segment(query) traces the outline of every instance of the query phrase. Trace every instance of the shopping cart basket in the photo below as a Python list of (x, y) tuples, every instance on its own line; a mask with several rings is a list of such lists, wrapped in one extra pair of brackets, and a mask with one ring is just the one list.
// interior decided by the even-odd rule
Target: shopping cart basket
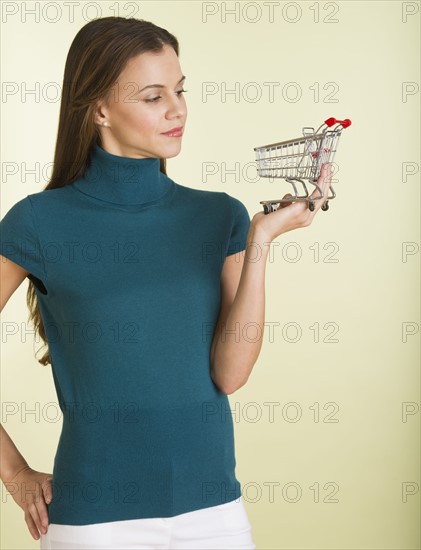
[[(351, 125), (351, 119), (339, 120), (332, 117), (326, 120), (315, 132), (313, 127), (303, 127), (303, 137), (261, 146), (254, 148), (257, 164), (258, 176), (266, 178), (281, 178), (292, 184), (296, 196), (281, 199), (260, 201), (266, 214), (277, 210), (281, 203), (285, 203), (297, 201), (308, 201), (308, 207), (312, 212), (315, 208), (315, 200), (323, 199), (323, 191), (317, 183), (323, 163), (333, 162), (342, 130)], [(310, 197), (304, 180), (307, 180), (317, 188), (320, 196)], [(335, 199), (336, 193), (330, 184), (331, 194), (322, 206), (322, 210), (328, 210), (328, 199)], [(295, 182), (301, 182), (305, 191), (305, 195), (298, 195)]]

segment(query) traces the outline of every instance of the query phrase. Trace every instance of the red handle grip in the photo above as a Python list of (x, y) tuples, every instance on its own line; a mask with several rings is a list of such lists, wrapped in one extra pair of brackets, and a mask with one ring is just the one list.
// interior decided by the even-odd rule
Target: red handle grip
[(352, 123), (350, 119), (338, 120), (332, 117), (324, 121), (327, 126), (330, 127), (337, 123), (339, 123), (341, 124), (343, 128), (345, 128), (349, 127)]

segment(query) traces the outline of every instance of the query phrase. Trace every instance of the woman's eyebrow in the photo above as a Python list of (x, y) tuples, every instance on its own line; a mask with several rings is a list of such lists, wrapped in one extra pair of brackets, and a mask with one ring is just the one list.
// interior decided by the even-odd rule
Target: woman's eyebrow
[[(146, 89), (151, 88), (165, 88), (165, 86), (161, 84), (150, 84), (152, 85), (148, 85), (141, 89), (138, 93), (139, 93)], [(184, 74), (181, 79), (178, 81), (177, 85), (184, 81), (186, 78), (186, 76)]]

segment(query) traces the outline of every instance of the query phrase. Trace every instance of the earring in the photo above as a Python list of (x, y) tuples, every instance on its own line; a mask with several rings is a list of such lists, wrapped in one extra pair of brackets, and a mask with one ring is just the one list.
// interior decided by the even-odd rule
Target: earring
[(105, 120), (105, 122), (103, 122), (103, 126), (108, 126), (108, 124)]

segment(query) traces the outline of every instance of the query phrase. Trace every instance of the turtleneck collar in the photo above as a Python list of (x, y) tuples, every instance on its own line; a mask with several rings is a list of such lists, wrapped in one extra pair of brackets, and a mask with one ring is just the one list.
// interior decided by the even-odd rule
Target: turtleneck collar
[(130, 206), (141, 205), (146, 206), (154, 204), (166, 198), (175, 188), (174, 182), (160, 171), (160, 159), (156, 157), (140, 158), (125, 157), (112, 154), (105, 150), (95, 141), (91, 151), (89, 165), (83, 176), (72, 183), (78, 190), (92, 197), (111, 203)]

